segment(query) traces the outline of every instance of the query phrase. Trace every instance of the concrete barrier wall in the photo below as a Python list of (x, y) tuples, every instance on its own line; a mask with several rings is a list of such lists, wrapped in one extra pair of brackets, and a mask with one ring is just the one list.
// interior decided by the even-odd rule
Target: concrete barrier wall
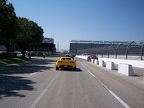
[(110, 61), (107, 61), (106, 64), (106, 68), (112, 70), (114, 69), (114, 63)]
[(134, 71), (133, 70), (132, 65), (126, 64), (119, 64), (118, 67), (118, 72), (125, 75), (130, 76), (134, 75)]
[[(138, 56), (128, 55), (127, 58), (129, 60), (141, 60), (141, 56), (140, 55)], [(126, 59), (126, 55), (117, 55), (117, 59)], [(103, 55), (98, 55), (99, 58), (108, 58), (108, 55), (105, 55), (101, 56)], [(113, 55), (109, 54), (109, 58), (115, 59), (115, 55)], [(144, 59), (144, 56), (143, 57)]]
[(105, 64), (103, 60), (99, 60), (99, 66), (104, 67), (105, 67)]
[(129, 64), (133, 66), (134, 67), (144, 68), (144, 61), (136, 60), (128, 60), (118, 59), (104, 58), (99, 58), (99, 60), (104, 60), (105, 62), (110, 61), (116, 64), (121, 64), (119, 63), (125, 64)]
[(85, 59), (86, 60), (88, 56), (86, 55), (84, 56), (78, 55), (75, 56), (82, 59)]
[[(134, 75), (134, 72), (131, 64), (132, 62), (133, 64), (134, 63), (134, 60), (133, 62), (131, 61), (133, 60), (130, 60), (126, 61), (126, 60), (112, 59), (113, 60), (106, 58), (107, 59), (101, 58), (98, 59), (100, 60), (96, 60), (92, 59), (91, 63), (98, 64), (100, 64), (98, 65), (102, 67), (106, 67), (106, 68), (111, 70), (116, 69), (118, 69), (118, 72), (125, 75), (129, 76)], [(83, 59), (86, 59), (86, 57), (76, 56)], [(139, 63), (141, 61), (136, 61), (138, 62), (135, 61), (135, 64), (136, 63)], [(132, 64), (136, 67), (137, 66), (139, 65), (136, 65)], [(129, 64), (126, 64), (127, 63)]]
[(99, 65), (99, 61), (96, 59), (95, 58), (94, 64)]
[[(136, 60), (129, 60), (119, 59), (105, 58), (98, 58), (99, 60), (103, 60), (105, 62), (110, 61), (114, 63), (115, 64), (119, 64), (120, 63), (125, 64), (129, 64), (133, 66), (134, 67), (144, 68), (144, 61)], [(87, 59), (87, 58), (86, 54), (85, 56), (81, 55), (77, 55), (79, 56), (75, 56), (83, 59)]]
[(95, 59), (91, 59), (91, 63), (95, 63)]

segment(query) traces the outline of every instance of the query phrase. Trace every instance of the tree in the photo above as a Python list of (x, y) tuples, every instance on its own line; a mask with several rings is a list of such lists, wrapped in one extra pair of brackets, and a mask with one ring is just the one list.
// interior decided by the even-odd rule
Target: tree
[(7, 3), (7, 0), (0, 0), (0, 42), (6, 46), (7, 48), (7, 53), (11, 52), (10, 51), (10, 46), (12, 45), (15, 38), (16, 24), (17, 17), (16, 16), (13, 5), (11, 3)]
[(43, 29), (34, 22), (27, 19), (28, 18), (23, 18), (19, 17), (17, 20), (17, 25), (18, 27), (16, 41), (17, 47), (21, 50), (23, 58), (24, 56), (25, 58), (25, 55), (26, 51), (30, 51), (35, 48), (42, 42), (43, 36)]

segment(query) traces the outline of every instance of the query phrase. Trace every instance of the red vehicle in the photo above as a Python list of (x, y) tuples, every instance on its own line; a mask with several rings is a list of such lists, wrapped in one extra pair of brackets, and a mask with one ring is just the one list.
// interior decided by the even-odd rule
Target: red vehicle
[(87, 61), (91, 62), (91, 59), (97, 59), (98, 61), (98, 57), (94, 55), (90, 55), (87, 57)]

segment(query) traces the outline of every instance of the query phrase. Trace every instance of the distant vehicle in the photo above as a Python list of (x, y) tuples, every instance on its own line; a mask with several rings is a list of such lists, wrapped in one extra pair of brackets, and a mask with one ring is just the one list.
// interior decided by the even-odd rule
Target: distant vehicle
[(69, 57), (70, 57), (74, 59), (75, 55), (73, 54), (67, 54), (64, 56)]
[(70, 57), (62, 57), (56, 61), (56, 70), (63, 69), (71, 69), (75, 71), (76, 71), (76, 60), (75, 60)]
[(87, 57), (87, 61), (91, 62), (91, 59), (97, 59), (98, 61), (98, 57), (95, 55), (90, 55)]

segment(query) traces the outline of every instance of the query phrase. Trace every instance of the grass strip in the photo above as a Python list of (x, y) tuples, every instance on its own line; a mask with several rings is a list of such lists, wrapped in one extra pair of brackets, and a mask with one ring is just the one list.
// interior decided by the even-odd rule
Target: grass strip
[(15, 57), (13, 58), (1, 58), (0, 61), (0, 65), (14, 64), (22, 63), (26, 61), (28, 61), (28, 59), (26, 58), (19, 57)]

